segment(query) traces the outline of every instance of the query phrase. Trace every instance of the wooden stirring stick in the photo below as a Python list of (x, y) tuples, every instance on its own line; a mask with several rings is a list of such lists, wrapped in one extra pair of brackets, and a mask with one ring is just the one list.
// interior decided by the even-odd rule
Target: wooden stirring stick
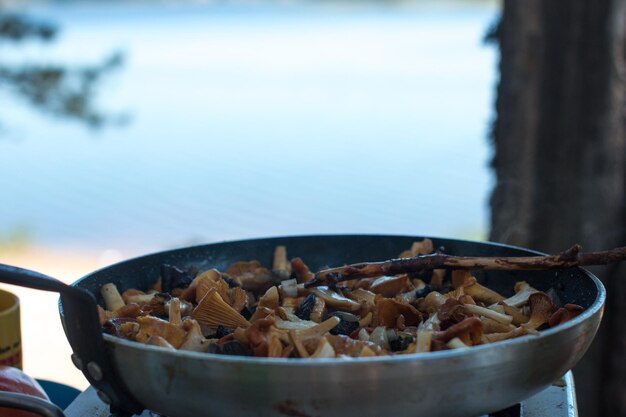
[(332, 285), (338, 282), (356, 279), (415, 272), (437, 269), (496, 270), (529, 270), (556, 269), (590, 265), (604, 265), (626, 260), (626, 246), (605, 251), (583, 253), (581, 245), (577, 244), (558, 255), (517, 257), (475, 257), (455, 256), (438, 253), (410, 258), (393, 259), (381, 262), (365, 262), (319, 271), (312, 280), (305, 283), (305, 287), (311, 287), (323, 285)]

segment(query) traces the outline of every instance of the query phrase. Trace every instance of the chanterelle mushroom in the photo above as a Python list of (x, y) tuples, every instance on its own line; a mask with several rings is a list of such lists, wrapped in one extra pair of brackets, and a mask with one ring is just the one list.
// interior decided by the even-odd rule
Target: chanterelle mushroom
[(530, 320), (526, 323), (522, 324), (521, 326), (526, 328), (537, 329), (548, 322), (551, 316), (556, 309), (549, 297), (544, 292), (537, 292), (530, 295), (528, 300), (529, 302), (531, 313)]

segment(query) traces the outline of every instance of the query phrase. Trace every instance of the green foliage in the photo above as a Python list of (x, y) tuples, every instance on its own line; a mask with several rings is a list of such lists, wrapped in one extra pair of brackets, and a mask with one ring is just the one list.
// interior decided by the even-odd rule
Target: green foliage
[[(123, 122), (124, 117), (107, 114), (96, 107), (94, 101), (96, 90), (101, 82), (102, 78), (123, 65), (123, 57), (121, 53), (113, 53), (99, 64), (86, 67), (73, 67), (49, 63), (13, 64), (9, 65), (0, 63), (0, 93), (9, 92), (26, 101), (36, 109), (44, 113), (81, 122), (92, 128), (97, 128), (107, 124)], [(47, 42), (53, 41), (58, 32), (57, 27), (47, 22), (35, 21), (24, 15), (0, 13), (0, 42), (18, 43), (37, 40)]]

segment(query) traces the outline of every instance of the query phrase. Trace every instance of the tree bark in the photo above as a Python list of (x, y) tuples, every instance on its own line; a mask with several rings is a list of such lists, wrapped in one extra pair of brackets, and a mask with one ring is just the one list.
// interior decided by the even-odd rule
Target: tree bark
[[(600, 250), (624, 245), (626, 240), (626, 132), (624, 108), (626, 95), (624, 53), (626, 49), (624, 26), (626, 19), (626, 0), (504, 0), (502, 16), (497, 35), (500, 47), (500, 80), (496, 105), (497, 116), (492, 132), (495, 151), (492, 165), (498, 178), (490, 201), (492, 213), (490, 239), (554, 253), (578, 241), (587, 250)], [(575, 370), (580, 415), (584, 417), (601, 416), (626, 416), (626, 315), (626, 280), (617, 278), (626, 268), (618, 266), (594, 270), (604, 282), (609, 295), (602, 328), (591, 349)]]

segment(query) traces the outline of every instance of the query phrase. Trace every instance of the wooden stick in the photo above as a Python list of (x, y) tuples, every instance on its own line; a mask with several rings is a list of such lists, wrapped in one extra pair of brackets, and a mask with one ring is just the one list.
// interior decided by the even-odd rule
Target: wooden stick
[(305, 283), (305, 287), (310, 287), (322, 285), (332, 285), (337, 282), (356, 279), (425, 271), (435, 269), (495, 270), (528, 270), (557, 269), (588, 265), (604, 265), (626, 260), (626, 246), (605, 251), (583, 253), (581, 245), (577, 244), (558, 255), (518, 257), (475, 257), (455, 256), (438, 253), (410, 258), (393, 259), (381, 262), (370, 262), (360, 263), (319, 271), (312, 280)]

